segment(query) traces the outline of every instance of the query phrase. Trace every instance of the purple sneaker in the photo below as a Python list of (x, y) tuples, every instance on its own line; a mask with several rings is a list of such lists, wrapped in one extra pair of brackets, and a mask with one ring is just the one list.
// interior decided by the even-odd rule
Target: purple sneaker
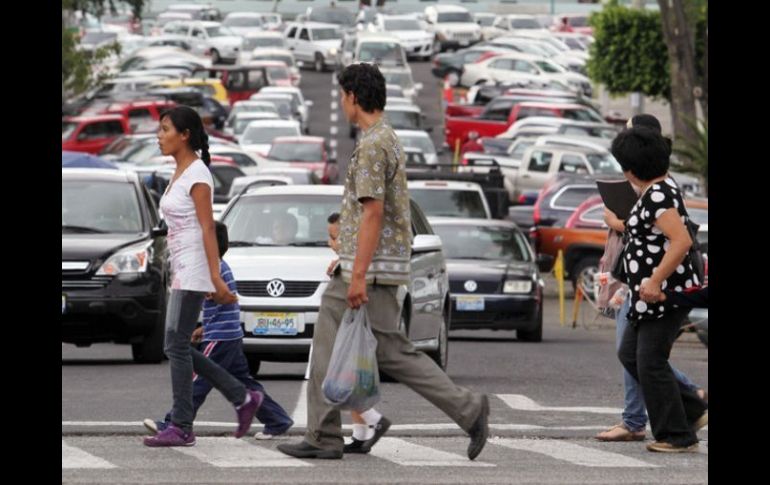
[(172, 423), (157, 435), (144, 438), (144, 445), (151, 447), (162, 447), (185, 446), (194, 446), (196, 443), (194, 432), (186, 433)]
[(239, 439), (246, 434), (249, 430), (255, 415), (262, 403), (264, 397), (263, 392), (247, 390), (248, 394), (252, 397), (249, 402), (236, 407), (238, 426), (234, 436)]

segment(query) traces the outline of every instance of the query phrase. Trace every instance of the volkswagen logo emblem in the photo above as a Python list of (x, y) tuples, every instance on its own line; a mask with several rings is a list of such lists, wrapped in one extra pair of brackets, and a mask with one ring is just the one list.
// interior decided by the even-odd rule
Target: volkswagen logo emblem
[(477, 289), (477, 283), (473, 280), (469, 280), (464, 283), (464, 287), (466, 291), (471, 292), (475, 292)]
[(268, 294), (272, 297), (279, 297), (284, 294), (285, 290), (285, 286), (283, 282), (278, 279), (274, 279), (267, 284), (266, 289)]

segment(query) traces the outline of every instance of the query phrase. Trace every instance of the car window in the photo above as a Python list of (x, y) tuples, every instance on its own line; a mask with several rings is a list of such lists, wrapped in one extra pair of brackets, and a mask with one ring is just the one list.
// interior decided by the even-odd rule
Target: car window
[(76, 226), (91, 228), (95, 232), (118, 233), (133, 233), (142, 232), (144, 225), (138, 195), (134, 184), (124, 182), (88, 181), (62, 179), (62, 233), (70, 233), (76, 229), (67, 229)]
[(306, 29), (302, 29), (299, 36), (299, 39), (308, 41), (310, 40), (308, 30)]
[(590, 197), (598, 194), (598, 190), (596, 187), (576, 186), (567, 186), (555, 194), (550, 204), (552, 208), (570, 210), (574, 210), (578, 207)]
[(531, 155), (528, 168), (529, 171), (547, 173), (549, 169), (553, 157), (553, 153), (542, 151), (534, 151)]
[(559, 168), (559, 172), (576, 173), (588, 174), (589, 172), (588, 168), (585, 162), (580, 156), (566, 154), (562, 156), (561, 161)]
[(452, 190), (409, 188), (410, 195), (427, 216), (444, 217), (489, 218), (482, 199), (482, 194), (474, 190)]

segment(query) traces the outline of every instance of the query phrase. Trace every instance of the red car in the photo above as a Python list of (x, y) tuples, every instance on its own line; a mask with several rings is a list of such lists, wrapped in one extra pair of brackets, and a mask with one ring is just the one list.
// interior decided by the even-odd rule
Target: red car
[(154, 100), (151, 101), (116, 102), (110, 104), (101, 112), (104, 114), (119, 114), (127, 118), (133, 131), (137, 131), (138, 128), (143, 131), (157, 131), (157, 123), (160, 119), (160, 114), (164, 111), (177, 106), (176, 102), (163, 100)]
[(68, 117), (62, 117), (62, 150), (85, 152), (96, 155), (119, 136), (133, 132), (126, 117), (115, 114), (103, 114), (101, 115), (91, 115)]
[(479, 137), (492, 137), (503, 133), (518, 120), (531, 116), (552, 116), (587, 121), (603, 122), (602, 117), (585, 106), (577, 104), (537, 102), (521, 102), (515, 99), (500, 97), (489, 103), (480, 115), (471, 117), (446, 117), (445, 126), (445, 141), (450, 148), (454, 149), (456, 140), (460, 140), (461, 145), (467, 141), (469, 132), (476, 132)]
[(336, 159), (331, 159), (324, 137), (306, 136), (293, 136), (291, 137), (278, 137), (274, 139), (266, 158), (271, 161), (288, 162), (290, 166), (311, 169), (323, 184), (335, 184), (338, 179), (338, 168)]

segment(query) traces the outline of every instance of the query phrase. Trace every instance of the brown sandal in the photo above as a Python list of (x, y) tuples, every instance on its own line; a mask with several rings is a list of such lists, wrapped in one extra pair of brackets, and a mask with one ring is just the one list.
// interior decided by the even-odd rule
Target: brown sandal
[(622, 423), (610, 428), (596, 435), (595, 439), (606, 442), (643, 441), (646, 434), (644, 430), (640, 431), (632, 432)]

